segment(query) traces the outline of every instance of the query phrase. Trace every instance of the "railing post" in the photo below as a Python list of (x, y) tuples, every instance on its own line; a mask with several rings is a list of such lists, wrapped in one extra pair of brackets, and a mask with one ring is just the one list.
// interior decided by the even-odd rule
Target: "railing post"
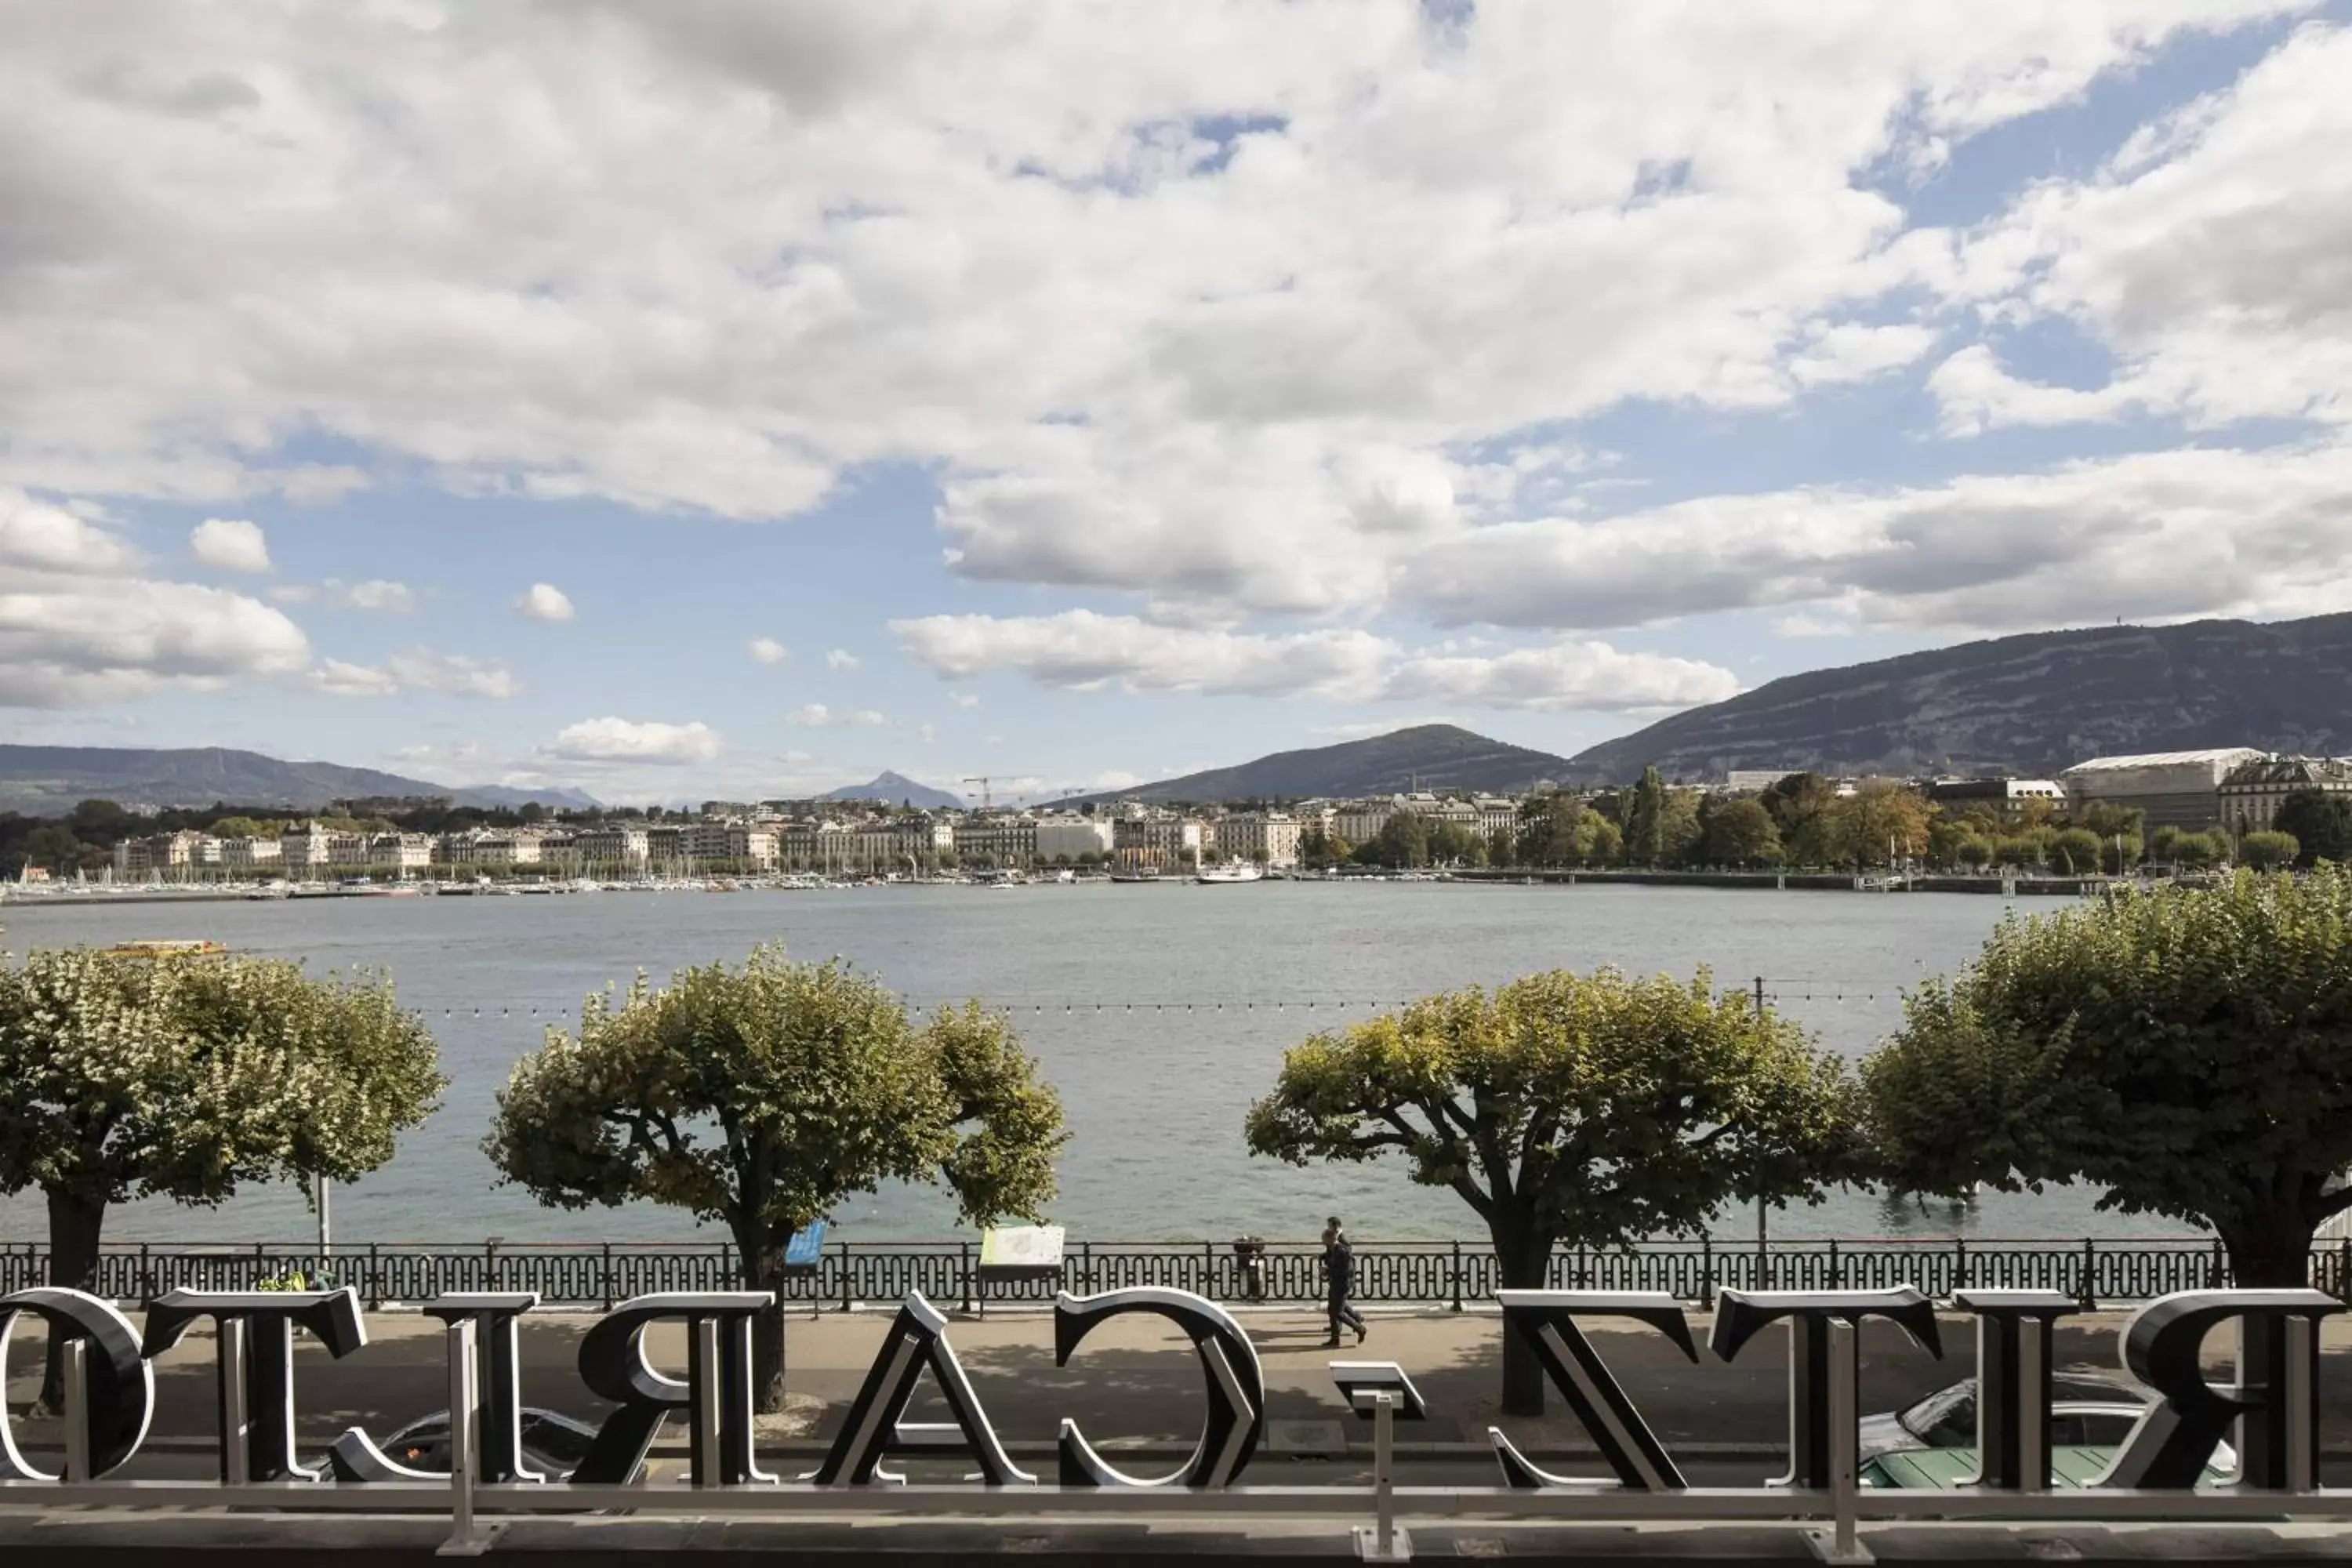
[(610, 1312), (615, 1304), (613, 1245), (607, 1238), (602, 1243), (600, 1264), (600, 1286), (604, 1310)]
[(1211, 1300), (1220, 1300), (1223, 1299), (1216, 1288), (1216, 1263), (1214, 1244), (1203, 1242), (1204, 1272), (1202, 1294)]
[(1968, 1253), (1964, 1237), (1955, 1237), (1955, 1274), (1954, 1288), (1956, 1291), (1969, 1289)]
[(1714, 1304), (1714, 1276), (1712, 1257), (1711, 1234), (1702, 1234), (1702, 1265), (1698, 1302), (1702, 1310), (1712, 1310)]
[(498, 1288), (498, 1242), (494, 1239), (485, 1241), (484, 1248), (485, 1267), (483, 1272), (483, 1290), (495, 1291)]
[(1843, 1287), (1842, 1262), (1838, 1239), (1832, 1237), (1829, 1246), (1829, 1283), (1831, 1290), (1837, 1290)]
[(2212, 1244), (2210, 1268), (2210, 1288), (2218, 1289), (2226, 1288), (2225, 1276), (2225, 1258), (2222, 1244), (2217, 1237)]
[(479, 1387), (477, 1379), (477, 1322), (470, 1318), (448, 1324), (450, 1468), (451, 1484), (452, 1532), (436, 1551), (436, 1555), (474, 1556), (482, 1554), (490, 1542), (476, 1530), (474, 1489), (477, 1482)]
[(961, 1259), (961, 1310), (967, 1313), (972, 1310), (973, 1292), (972, 1258), (970, 1242), (959, 1243)]
[(2083, 1270), (2078, 1295), (2081, 1310), (2086, 1312), (2093, 1310), (2095, 1298), (2096, 1268), (2096, 1257), (2094, 1238), (2086, 1236), (2084, 1241)]
[(366, 1273), (366, 1288), (365, 1298), (371, 1310), (380, 1310), (383, 1300), (379, 1244), (371, 1242), (369, 1246)]
[(157, 1295), (153, 1288), (152, 1265), (149, 1243), (142, 1242), (140, 1249), (140, 1290), (142, 1304), (152, 1303)]
[(1451, 1310), (1457, 1314), (1465, 1310), (1463, 1296), (1463, 1256), (1461, 1242), (1456, 1238), (1452, 1244), (1451, 1272)]
[(840, 1266), (842, 1280), (842, 1307), (845, 1315), (854, 1310), (853, 1262), (848, 1243), (845, 1241), (839, 1244)]
[(1090, 1295), (1096, 1292), (1096, 1274), (1090, 1242), (1081, 1241), (1081, 1275), (1083, 1288), (1081, 1293)]
[(2348, 1234), (2339, 1241), (2338, 1286), (2338, 1298), (2352, 1305), (2352, 1234)]

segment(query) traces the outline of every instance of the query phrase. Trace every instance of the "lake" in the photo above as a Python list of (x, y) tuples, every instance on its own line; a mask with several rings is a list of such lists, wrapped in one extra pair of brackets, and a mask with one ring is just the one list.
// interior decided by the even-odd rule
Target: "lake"
[[(1247, 1157), (1240, 1139), (1245, 1108), (1270, 1087), (1286, 1046), (1418, 994), (1561, 966), (1687, 974), (1706, 964), (1726, 987), (1763, 976), (1774, 1004), (1842, 1054), (1856, 1057), (1899, 1022), (1901, 988), (1969, 961), (2009, 906), (1998, 897), (1580, 886), (1269, 882), (1245, 886), (906, 887), (820, 892), (604, 893), (550, 897), (373, 899), (52, 907), (16, 902), (0, 910), (9, 951), (142, 938), (209, 937), (243, 950), (306, 959), (313, 971), (372, 964), (391, 970), (404, 1003), (429, 1017), (451, 1081), (443, 1108), (385, 1169), (334, 1195), (338, 1242), (688, 1238), (697, 1232), (688, 1215), (640, 1204), (610, 1210), (548, 1211), (497, 1179), (478, 1148), (496, 1089), (550, 1020), (575, 1016), (583, 992), (686, 963), (740, 959), (757, 942), (780, 938), (796, 958), (845, 957), (918, 1004), (975, 996), (1013, 1010), (1026, 1044), (1060, 1091), (1072, 1130), (1050, 1218), (1085, 1239), (1307, 1238), (1335, 1211), (1364, 1239), (1479, 1236), (1475, 1217), (1451, 1194), (1412, 1186), (1398, 1163), (1297, 1169)], [(2091, 1192), (2060, 1189), (2040, 1197), (1990, 1194), (1971, 1209), (1904, 1207), (1856, 1194), (1770, 1215), (1774, 1235), (2176, 1233), (2175, 1225), (2094, 1215)], [(142, 1202), (110, 1213), (108, 1240), (303, 1239), (314, 1227), (299, 1194), (284, 1187), (253, 1189), (215, 1211)], [(919, 1187), (855, 1198), (835, 1216), (840, 1239), (938, 1237), (954, 1234), (952, 1202)], [(37, 1194), (0, 1202), (0, 1236), (26, 1240), (47, 1234)], [(1724, 1216), (1718, 1234), (1753, 1239), (1753, 1210)]]

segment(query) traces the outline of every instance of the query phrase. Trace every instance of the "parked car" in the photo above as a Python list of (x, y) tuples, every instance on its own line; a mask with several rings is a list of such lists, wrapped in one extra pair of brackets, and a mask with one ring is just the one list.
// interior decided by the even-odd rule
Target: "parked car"
[[(1939, 1447), (1889, 1451), (1865, 1462), (1856, 1474), (1862, 1487), (1906, 1489), (1950, 1489), (1962, 1487), (1978, 1472), (1979, 1454), (1975, 1447)], [(2064, 1445), (2053, 1441), (2051, 1452), (2051, 1479), (2053, 1489), (2075, 1489), (2089, 1486), (2113, 1464), (2119, 1448), (2114, 1445)], [(2221, 1485), (2231, 1479), (2236, 1465), (2235, 1453), (2224, 1442), (2209, 1463), (2201, 1485)]]
[[(559, 1477), (567, 1474), (584, 1458), (596, 1434), (596, 1427), (558, 1412), (526, 1406), (520, 1413), (520, 1431), (524, 1459), (533, 1468)], [(445, 1474), (449, 1470), (451, 1440), (448, 1411), (445, 1410), (422, 1417), (397, 1430), (381, 1445), (385, 1455), (398, 1464), (418, 1470)]]
[[(1883, 1454), (1927, 1448), (1972, 1448), (1978, 1441), (1975, 1379), (1970, 1378), (1937, 1391), (1901, 1411), (1864, 1416), (1858, 1425), (1859, 1458), (1864, 1461)], [(2150, 1397), (2145, 1391), (2115, 1378), (2053, 1373), (2052, 1379), (2052, 1447), (2120, 1446), (2142, 1414)]]

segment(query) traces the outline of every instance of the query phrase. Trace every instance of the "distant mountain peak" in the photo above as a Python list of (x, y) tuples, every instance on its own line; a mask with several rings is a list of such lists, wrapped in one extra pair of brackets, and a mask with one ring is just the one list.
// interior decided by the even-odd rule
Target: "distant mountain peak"
[(515, 806), (532, 801), (557, 806), (595, 805), (593, 797), (570, 788), (524, 789), (496, 785), (455, 787), (378, 771), (312, 761), (285, 761), (255, 752), (222, 747), (168, 749), (0, 745), (0, 807), (37, 816), (63, 816), (83, 798), (104, 798), (131, 808), (197, 807), (215, 805), (315, 810), (338, 798), (446, 796), (457, 805)]
[(845, 786), (830, 792), (819, 798), (835, 801), (871, 801), (890, 804), (906, 804), (928, 809), (954, 809), (965, 805), (960, 796), (922, 784), (896, 772), (885, 770), (866, 784)]
[(1242, 799), (1391, 795), (1412, 789), (1520, 793), (1540, 779), (1565, 779), (1569, 764), (1562, 757), (1500, 742), (1449, 723), (1425, 723), (1354, 741), (1275, 753), (1249, 763), (1098, 794), (1090, 799), (1206, 802)]

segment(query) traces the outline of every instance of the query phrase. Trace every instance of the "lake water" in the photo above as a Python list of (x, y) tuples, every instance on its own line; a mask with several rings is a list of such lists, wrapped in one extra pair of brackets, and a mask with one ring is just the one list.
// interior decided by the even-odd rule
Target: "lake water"
[[(844, 956), (917, 1003), (975, 996), (1014, 1010), (1027, 1047), (1059, 1089), (1073, 1131), (1050, 1218), (1088, 1240), (1309, 1237), (1335, 1211), (1363, 1238), (1478, 1237), (1476, 1219), (1451, 1194), (1414, 1187), (1398, 1163), (1297, 1169), (1247, 1157), (1240, 1137), (1244, 1110), (1272, 1085), (1284, 1049), (1313, 1033), (1419, 994), (1560, 966), (1686, 974), (1704, 963), (1727, 986), (1762, 975), (1777, 1005), (1843, 1055), (1858, 1056), (1899, 1022), (1901, 988), (1969, 960), (2008, 906), (1998, 897), (1420, 883), (1271, 883), (1235, 887), (887, 888), (830, 892), (618, 893), (531, 898), (371, 899), (4, 909), (9, 951), (152, 937), (209, 937), (243, 950), (305, 958), (314, 971), (365, 964), (390, 968), (404, 1003), (427, 1014), (451, 1080), (443, 1108), (386, 1168), (334, 1195), (338, 1242), (689, 1238), (690, 1217), (646, 1204), (581, 1212), (544, 1210), (496, 1177), (478, 1148), (495, 1091), (551, 1017), (575, 1016), (582, 994), (646, 968), (657, 981), (677, 964), (741, 958), (756, 942), (781, 938), (798, 958)], [(1854, 1194), (1771, 1215), (1773, 1234), (2053, 1236), (2172, 1231), (2176, 1226), (2095, 1215), (2089, 1192), (2059, 1190), (2040, 1197), (1990, 1195), (1972, 1209), (1919, 1212)], [(256, 1188), (215, 1211), (145, 1202), (111, 1212), (109, 1240), (303, 1239), (314, 1227), (299, 1194)], [(853, 1240), (954, 1235), (952, 1203), (926, 1189), (895, 1189), (851, 1200), (836, 1216), (835, 1237)], [(45, 1214), (36, 1194), (0, 1202), (0, 1237), (43, 1237)], [(1724, 1215), (1720, 1234), (1753, 1238), (1753, 1211)]]

